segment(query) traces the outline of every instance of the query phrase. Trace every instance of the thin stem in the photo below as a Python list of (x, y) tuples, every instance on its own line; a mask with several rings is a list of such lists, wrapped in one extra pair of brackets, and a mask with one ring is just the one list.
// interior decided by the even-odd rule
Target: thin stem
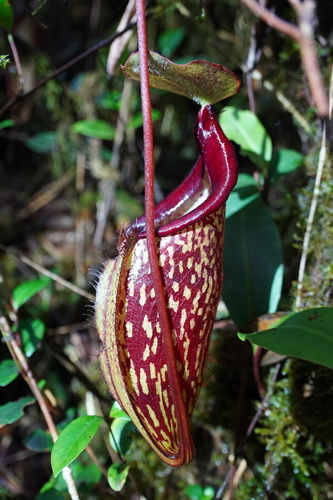
[(19, 79), (20, 88), (19, 90), (19, 94), (23, 93), (24, 87), (24, 78), (22, 68), (19, 57), (15, 42), (12, 35), (8, 33), (8, 40), (14, 59)]
[(319, 197), (321, 181), (326, 157), (326, 126), (324, 122), (323, 133), (318, 165), (313, 193), (307, 224), (306, 231), (304, 237), (299, 269), (296, 300), (295, 305), (296, 310), (300, 310), (302, 303), (302, 295), (304, 278), (307, 258), (310, 240), (312, 232), (313, 223)]
[(0, 248), (18, 260), (46, 276), (50, 278), (64, 287), (70, 289), (72, 292), (84, 297), (89, 300), (95, 301), (95, 295), (94, 295), (75, 285), (67, 281), (61, 277), (45, 268), (34, 262), (30, 259), (22, 255), (18, 252), (14, 250), (8, 248), (0, 244)]
[(17, 94), (4, 105), (0, 110), (0, 116), (1, 116), (17, 103), (22, 101), (30, 96), (46, 84), (46, 83), (60, 75), (79, 62), (112, 42), (134, 26), (136, 23), (131, 22), (122, 30), (110, 36), (86, 50), (66, 63), (61, 66), (57, 69), (51, 73), (45, 78), (41, 80), (29, 91), (23, 94)]
[(265, 7), (256, 2), (256, 0), (241, 0), (250, 10), (261, 18), (270, 26), (297, 41), (300, 46), (300, 52), (302, 64), (319, 117), (328, 117), (328, 99), (324, 81), (320, 69), (315, 41), (314, 42), (313, 30), (315, 7), (315, 2), (312, 0), (304, 0), (302, 3), (297, 0), (289, 0), (295, 10), (298, 17), (298, 26), (288, 22), (281, 18)]
[[(40, 408), (49, 431), (54, 443), (58, 437), (58, 432), (43, 395), (31, 370), (24, 354), (18, 345), (12, 333), (7, 320), (5, 316), (0, 316), (0, 327), (3, 337), (12, 356), (17, 365), (22, 376), (34, 395)], [(65, 481), (72, 500), (79, 500), (79, 498), (73, 478), (71, 470), (69, 467), (65, 467), (62, 472)]]
[(181, 388), (175, 359), (173, 341), (160, 267), (158, 259), (156, 242), (154, 212), (155, 201), (154, 196), (154, 168), (153, 135), (148, 64), (148, 53), (145, 12), (145, 0), (136, 0), (137, 23), (138, 29), (138, 40), (140, 63), (140, 73), (144, 142), (145, 195), (146, 239), (152, 278), (155, 291), (155, 297), (159, 321), (162, 334), (163, 344), (171, 390), (177, 415), (179, 442), (180, 447), (177, 459), (181, 463), (187, 454), (186, 443), (192, 443), (187, 414), (182, 396)]

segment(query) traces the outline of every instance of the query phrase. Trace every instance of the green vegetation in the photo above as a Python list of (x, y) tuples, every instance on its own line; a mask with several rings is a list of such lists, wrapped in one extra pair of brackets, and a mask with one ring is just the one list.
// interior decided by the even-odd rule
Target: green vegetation
[[(72, 479), (81, 500), (140, 497), (150, 500), (232, 498), (325, 500), (333, 495), (332, 333), (333, 305), (333, 207), (332, 128), (328, 115), (321, 119), (322, 101), (309, 81), (298, 42), (255, 17), (241, 0), (215, 0), (211, 2), (158, 0), (148, 3), (149, 48), (180, 64), (201, 58), (228, 67), (243, 81), (240, 93), (214, 106), (224, 132), (232, 140), (239, 160), (239, 181), (228, 201), (224, 257), (224, 289), (210, 348), (204, 384), (193, 418), (193, 435), (198, 455), (188, 467), (174, 470), (162, 464), (139, 435), (126, 414), (114, 404), (101, 377), (97, 356), (101, 348), (93, 324), (94, 285), (104, 258), (116, 256), (117, 236), (121, 228), (143, 212), (142, 122), (139, 83), (124, 79), (119, 67), (137, 47), (135, 29), (114, 56), (108, 38), (114, 34), (128, 2), (40, 2), (35, 11), (21, 11), (18, 2), (0, 1), (0, 83), (0, 182), (2, 199), (0, 213), (1, 274), (0, 291), (0, 414), (0, 498), (70, 499), (69, 486)], [(187, 99), (163, 90), (152, 89), (157, 199), (170, 192), (184, 178), (198, 156), (192, 130), (199, 106)], [(332, 0), (318, 3), (313, 24), (320, 73), (326, 90), (332, 84)], [(297, 26), (300, 19), (289, 1), (276, 5), (276, 14)], [(73, 61), (89, 47), (97, 49)], [(55, 69), (72, 60), (62, 72)], [(313, 223), (308, 218), (314, 207)]]

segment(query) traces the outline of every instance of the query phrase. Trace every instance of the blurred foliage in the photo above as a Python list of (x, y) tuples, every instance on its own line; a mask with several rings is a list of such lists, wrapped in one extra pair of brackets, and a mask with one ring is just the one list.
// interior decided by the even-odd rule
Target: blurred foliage
[[(50, 80), (0, 115), (0, 173), (1, 199), (0, 219), (1, 267), (0, 298), (1, 313), (10, 319), (13, 331), (29, 356), (29, 365), (37, 380), (44, 380), (43, 389), (58, 429), (85, 415), (104, 415), (108, 425), (111, 400), (101, 377), (97, 357), (100, 347), (94, 328), (89, 301), (54, 280), (13, 310), (13, 291), (23, 284), (26, 291), (31, 281), (43, 275), (26, 264), (22, 256), (90, 293), (104, 258), (115, 256), (118, 231), (143, 210), (142, 134), (138, 83), (125, 80), (118, 69), (110, 80), (106, 72), (109, 48), (108, 44)], [(144, 499), (207, 499), (233, 493), (235, 499), (332, 498), (333, 492), (332, 429), (332, 371), (306, 362), (281, 360), (283, 371), (268, 367), (259, 367), (261, 382), (269, 392), (254, 432), (247, 436), (247, 430), (260, 404), (258, 380), (253, 376), (253, 355), (250, 344), (239, 340), (224, 303), (212, 338), (205, 383), (193, 419), (193, 433), (197, 454), (193, 463), (176, 471), (162, 464), (135, 430), (124, 457), (127, 467), (108, 468), (120, 458), (110, 445), (109, 426), (103, 423), (91, 443), (93, 456), (85, 451), (71, 464), (81, 499), (130, 498), (139, 492)], [(256, 19), (239, 0), (157, 0), (148, 2), (149, 47), (178, 63), (204, 58), (232, 69), (243, 82), (241, 92), (226, 102), (236, 110), (249, 111), (248, 89), (252, 87), (261, 134), (271, 141), (272, 150), (263, 163), (259, 150), (248, 154), (247, 145), (234, 138), (241, 173), (252, 177), (257, 202), (278, 229), (285, 280), (272, 299), (282, 313), (293, 308), (301, 249), (311, 201), (321, 144), (322, 126), (315, 112), (301, 66), (298, 44)], [(0, 106), (5, 106), (15, 95), (29, 91), (58, 67), (115, 32), (128, 1), (25, 1), (0, 2), (5, 14), (2, 25), (14, 39), (23, 75), (23, 90), (6, 31), (1, 34)], [(0, 498), (68, 499), (68, 493), (62, 476), (52, 477), (49, 452), (50, 440), (42, 417), (25, 382), (6, 362), (11, 356), (3, 341), (0, 345), (0, 369), (6, 372), (8, 384), (0, 388), (0, 417), (9, 409), (23, 416), (0, 428)], [(151, 90), (155, 119), (156, 196), (159, 200), (183, 179), (198, 155), (192, 132), (198, 108), (192, 101), (163, 91)], [(302, 296), (302, 307), (333, 306), (332, 214), (333, 198), (332, 156), (328, 150), (311, 239)], [(320, 66), (328, 88), (333, 60), (332, 0), (317, 1), (316, 37)], [(297, 21), (289, 1), (278, 0), (270, 2), (277, 14), (291, 22)], [(244, 314), (243, 302), (234, 314), (250, 333), (257, 330), (258, 318)], [(134, 32), (116, 64), (124, 63), (137, 44)], [(250, 50), (255, 50), (255, 73), (245, 74)], [(238, 263), (232, 259), (232, 240), (226, 276), (232, 276)], [(111, 491), (108, 480), (120, 486), (125, 483), (120, 492)], [(223, 111), (222, 104), (215, 105), (216, 113)], [(225, 481), (230, 471), (234, 481)], [(254, 315), (266, 312), (259, 307)]]

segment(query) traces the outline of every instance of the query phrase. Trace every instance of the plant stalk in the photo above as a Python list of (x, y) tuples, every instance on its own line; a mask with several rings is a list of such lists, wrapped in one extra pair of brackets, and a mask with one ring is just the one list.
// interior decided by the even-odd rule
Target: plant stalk
[(154, 193), (154, 170), (153, 131), (151, 107), (148, 64), (148, 53), (145, 10), (145, 0), (136, 0), (139, 55), (140, 65), (140, 79), (143, 123), (144, 147), (145, 199), (146, 234), (147, 247), (156, 301), (158, 317), (162, 334), (163, 345), (168, 371), (168, 375), (176, 412), (179, 428), (179, 453), (177, 459), (182, 462), (187, 453), (187, 443), (192, 443), (187, 413), (184, 403), (175, 359), (171, 326), (170, 324), (160, 267), (159, 265), (156, 241), (154, 213), (155, 198)]

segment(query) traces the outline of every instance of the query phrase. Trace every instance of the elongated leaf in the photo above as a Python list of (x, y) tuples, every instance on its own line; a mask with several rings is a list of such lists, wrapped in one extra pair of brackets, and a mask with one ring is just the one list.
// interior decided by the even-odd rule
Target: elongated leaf
[[(268, 209), (259, 197), (255, 196), (256, 186), (243, 187), (236, 188), (229, 198), (227, 206), (230, 202), (232, 215), (227, 218), (226, 225), (224, 256), (224, 283), (222, 295), (232, 317), (236, 324), (241, 327), (259, 316), (268, 312), (275, 312), (280, 298), (283, 276), (282, 258), (280, 236)], [(253, 199), (247, 204), (247, 197)], [(237, 204), (242, 208), (238, 211)]]
[[(135, 129), (141, 127), (143, 123), (143, 119), (142, 112), (140, 111), (137, 113), (127, 122), (126, 127), (129, 129)], [(160, 111), (156, 109), (152, 109), (152, 122), (156, 121), (160, 119), (162, 115)]]
[(109, 467), (108, 472), (108, 481), (111, 488), (115, 491), (121, 491), (127, 479), (128, 474), (129, 470), (129, 466), (121, 462), (116, 462), (118, 463), (114, 463)]
[(3, 360), (0, 364), (0, 386), (4, 387), (5, 386), (12, 382), (18, 376), (19, 372), (18, 368), (15, 362), (11, 359)]
[(4, 28), (7, 32), (8, 33), (10, 33), (12, 28), (13, 20), (13, 10), (8, 0), (0, 0), (0, 27)]
[(78, 121), (72, 125), (71, 129), (75, 132), (91, 138), (96, 138), (104, 140), (113, 140), (115, 135), (115, 129), (109, 124), (102, 120), (97, 119), (93, 120), (82, 120)]
[(231, 106), (226, 106), (223, 111), (220, 118), (220, 123), (228, 139), (233, 141), (241, 146), (241, 153), (249, 157), (254, 163), (263, 168), (266, 168), (272, 157), (272, 142), (264, 127), (255, 114), (248, 110), (241, 110)]
[(30, 149), (35, 152), (42, 154), (48, 154), (54, 151), (56, 147), (56, 139), (57, 141), (56, 133), (52, 131), (45, 131), (36, 134), (25, 141), (25, 145)]
[(131, 421), (127, 421), (121, 418), (116, 418), (111, 425), (110, 439), (110, 443), (112, 447), (117, 453), (121, 453), (123, 455), (128, 451), (132, 441), (133, 429), (134, 431), (135, 427)]
[(333, 308), (329, 307), (320, 307), (306, 310), (290, 315), (280, 320), (277, 327), (267, 330), (250, 334), (238, 334), (242, 340), (248, 339), (255, 344), (282, 355), (296, 357), (322, 365), (333, 369), (333, 332), (332, 328), (333, 320)]
[(39, 452), (51, 451), (53, 445), (53, 441), (49, 433), (41, 429), (37, 429), (37, 430), (25, 437), (23, 441), (24, 446), (30, 450), (34, 451)]
[(117, 401), (115, 401), (112, 406), (110, 412), (110, 417), (115, 418), (116, 420), (116, 418), (128, 421), (131, 421), (130, 417), (124, 412)]
[(19, 325), (18, 327), (21, 334), (21, 338), (25, 353), (27, 357), (30, 357), (36, 350), (39, 346), (44, 336), (45, 332), (45, 324), (38, 318), (24, 318), (19, 321)]
[(285, 149), (281, 149), (273, 152), (272, 158), (268, 170), (268, 179), (270, 183), (274, 183), (280, 177), (296, 170), (301, 164), (303, 159), (303, 155), (297, 151), (289, 149)]
[[(207, 104), (213, 104), (238, 92), (240, 82), (235, 74), (222, 65), (218, 65), (205, 61), (198, 60), (185, 64), (177, 64), (172, 62), (168, 59), (154, 52), (149, 52), (148, 65), (149, 63), (149, 80), (151, 86), (157, 88), (173, 92), (190, 98), (203, 106)], [(125, 76), (136, 80), (140, 80), (140, 74), (139, 53), (133, 53), (121, 68)]]
[(10, 119), (6, 119), (0, 122), (0, 130), (6, 128), (10, 127), (14, 125), (15, 125), (15, 124), (14, 120)]
[(68, 465), (82, 452), (92, 439), (104, 418), (97, 416), (82, 416), (71, 422), (61, 433), (58, 439), (54, 444), (51, 455), (51, 464), (54, 476), (56, 477), (62, 469)]
[(228, 218), (244, 208), (255, 200), (259, 198), (260, 196), (258, 189), (258, 185), (255, 181), (253, 177), (247, 174), (239, 174), (237, 184), (234, 190), (229, 197), (226, 204), (226, 218)]
[(41, 279), (36, 279), (24, 282), (17, 286), (13, 291), (13, 306), (16, 311), (26, 302), (49, 284), (51, 280), (48, 278), (43, 278)]
[(177, 27), (179, 28), (174, 28), (166, 30), (162, 32), (158, 39), (158, 46), (160, 51), (167, 57), (171, 57), (177, 49), (181, 44), (186, 35), (186, 30), (182, 27)]
[(24, 415), (23, 411), (24, 407), (35, 402), (35, 398), (32, 396), (27, 396), (21, 398), (14, 402), (10, 402), (0, 406), (0, 428), (6, 425), (14, 422), (20, 418)]

